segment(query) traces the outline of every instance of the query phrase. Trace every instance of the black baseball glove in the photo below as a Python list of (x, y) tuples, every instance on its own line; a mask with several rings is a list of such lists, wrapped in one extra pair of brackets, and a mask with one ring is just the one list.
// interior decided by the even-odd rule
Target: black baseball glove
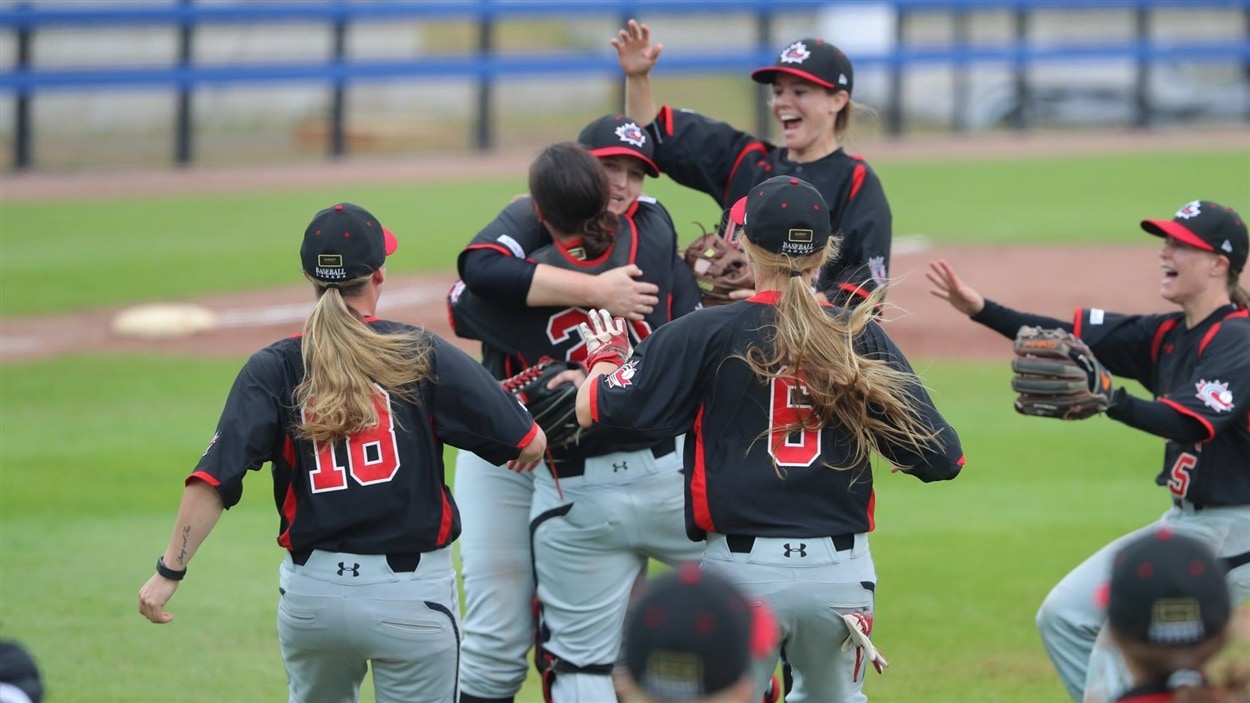
[(1110, 407), (1113, 388), (1112, 378), (1083, 341), (1063, 329), (1046, 329), (1025, 326), (1020, 329), (1014, 344), (1012, 389), (1019, 394), (1015, 402), (1015, 409), (1022, 414), (1068, 420), (1081, 420), (1103, 412)]
[(501, 382), (501, 386), (519, 400), (529, 411), (546, 436), (548, 447), (556, 448), (576, 443), (582, 436), (584, 430), (578, 426), (576, 415), (576, 400), (578, 385), (570, 381), (565, 381), (550, 389), (546, 386), (556, 375), (566, 370), (583, 368), (575, 362), (556, 361), (545, 357), (538, 363)]

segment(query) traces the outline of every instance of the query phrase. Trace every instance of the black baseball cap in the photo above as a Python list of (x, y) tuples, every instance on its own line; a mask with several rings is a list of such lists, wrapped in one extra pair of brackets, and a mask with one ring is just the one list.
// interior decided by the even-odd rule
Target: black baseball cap
[(369, 274), (382, 267), (386, 258), (397, 249), (398, 244), (393, 234), (365, 209), (352, 203), (342, 203), (318, 211), (306, 229), (300, 254), (303, 270), (317, 280), (331, 283), (348, 281)]
[(1225, 580), (1225, 570), (1207, 545), (1195, 538), (1177, 533), (1168, 528), (1159, 528), (1131, 541), (1114, 557), (1107, 600), (1108, 619), (1113, 628), (1123, 636), (1144, 643), (1161, 646), (1185, 646), (1199, 643), (1223, 631), (1230, 619), (1231, 599)]
[(787, 73), (832, 90), (844, 90), (850, 95), (853, 88), (853, 74), (852, 65), (848, 57), (837, 47), (818, 38), (805, 38), (794, 42), (781, 51), (774, 65), (757, 69), (750, 74), (756, 82), (767, 84), (775, 82), (777, 73)]
[(638, 687), (651, 696), (664, 700), (681, 701), (716, 694), (729, 688), (746, 676), (753, 661), (770, 656), (778, 643), (778, 627), (771, 610), (762, 603), (752, 604), (728, 581), (693, 564), (684, 564), (652, 580), (632, 607), (625, 623), (625, 659), (629, 674)]
[(16, 641), (6, 640), (0, 642), (0, 683), (13, 687), (8, 693), (12, 696), (6, 696), (0, 691), (0, 699), (13, 702), (26, 701), (30, 703), (40, 703), (43, 697), (44, 689), (42, 678), (35, 661), (27, 649)]
[(587, 125), (578, 135), (578, 142), (596, 156), (601, 158), (616, 155), (630, 156), (638, 159), (644, 163), (650, 176), (655, 177), (659, 176), (660, 170), (653, 160), (654, 147), (645, 130), (638, 126), (634, 120), (622, 115), (605, 115)]
[(743, 237), (754, 245), (774, 253), (795, 256), (806, 256), (823, 249), (832, 233), (829, 211), (826, 201), (816, 188), (806, 181), (788, 176), (777, 176), (760, 183), (730, 208), (732, 220), (744, 227)]
[(1181, 207), (1171, 220), (1146, 219), (1141, 221), (1141, 228), (1147, 232), (1160, 237), (1172, 237), (1191, 246), (1227, 257), (1233, 270), (1240, 272), (1245, 268), (1250, 247), (1250, 239), (1244, 219), (1230, 207), (1206, 200), (1195, 200)]

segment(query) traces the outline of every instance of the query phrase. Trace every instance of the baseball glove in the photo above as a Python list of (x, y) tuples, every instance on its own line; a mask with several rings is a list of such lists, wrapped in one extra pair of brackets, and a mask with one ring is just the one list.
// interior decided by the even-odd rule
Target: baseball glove
[(1014, 345), (1012, 389), (1019, 394), (1014, 403), (1016, 411), (1021, 414), (1070, 420), (1084, 419), (1103, 412), (1109, 407), (1113, 386), (1111, 376), (1096, 358), (1085, 343), (1063, 329), (1046, 329), (1025, 326), (1019, 330)]
[(582, 369), (576, 362), (556, 361), (546, 357), (536, 364), (501, 382), (502, 388), (518, 399), (529, 411), (546, 436), (548, 447), (556, 448), (575, 443), (579, 440), (582, 433), (576, 419), (576, 399), (579, 386), (567, 380), (550, 389), (546, 386), (554, 376), (568, 369)]
[(684, 257), (692, 272), (700, 289), (705, 307), (735, 302), (729, 294), (734, 291), (755, 289), (754, 280), (745, 255), (735, 246), (726, 240), (720, 232), (708, 232), (704, 230), (703, 234), (695, 240), (685, 249)]

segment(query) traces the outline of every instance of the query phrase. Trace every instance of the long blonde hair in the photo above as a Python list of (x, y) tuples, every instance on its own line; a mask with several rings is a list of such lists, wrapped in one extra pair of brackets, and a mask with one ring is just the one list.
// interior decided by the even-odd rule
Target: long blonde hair
[(419, 332), (378, 333), (344, 300), (363, 292), (373, 273), (348, 281), (332, 285), (313, 280), (318, 300), (306, 322), (302, 339), (303, 380), (294, 391), (294, 401), (302, 413), (302, 421), (296, 428), (298, 437), (322, 444), (330, 444), (368, 429), (378, 424), (377, 387), (401, 399), (416, 401), (415, 384), (429, 376), (430, 344)]
[(1240, 272), (1235, 271), (1230, 268), (1227, 277), (1227, 287), (1231, 301), (1235, 303), (1242, 309), (1250, 309), (1250, 292), (1240, 285)]
[[(884, 297), (884, 285), (850, 310), (831, 316), (815, 299), (808, 284), (802, 276), (790, 275), (782, 287), (766, 349), (752, 346), (742, 357), (763, 384), (781, 377), (806, 387), (810, 411), (792, 423), (769, 428), (766, 434), (779, 443), (791, 434), (836, 425), (849, 434), (853, 450), (849, 465), (829, 467), (844, 470), (861, 466), (886, 443), (905, 445), (917, 451), (938, 445), (937, 429), (926, 426), (916, 409), (911, 389), (919, 381), (914, 375), (897, 369), (884, 360), (868, 358), (855, 352), (854, 340), (875, 317), (875, 309)], [(742, 238), (742, 246), (755, 267), (757, 279), (766, 272), (783, 278), (793, 271), (815, 272), (836, 255), (836, 241), (809, 256), (799, 257), (771, 253)]]

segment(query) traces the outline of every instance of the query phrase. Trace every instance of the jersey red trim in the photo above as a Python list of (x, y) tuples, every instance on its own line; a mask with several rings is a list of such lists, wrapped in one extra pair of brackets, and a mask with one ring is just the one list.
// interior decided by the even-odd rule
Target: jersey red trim
[(861, 163), (856, 165), (853, 174), (851, 190), (848, 198), (848, 202), (856, 197), (865, 179), (867, 169), (865, 165)]
[(739, 153), (735, 159), (726, 183), (726, 191), (721, 203), (725, 206), (731, 205), (729, 188), (733, 182), (736, 173), (744, 158), (754, 151), (758, 151), (767, 154), (767, 150), (763, 142), (755, 141), (747, 144)]
[(538, 424), (536, 422), (531, 425), (531, 427), (524, 437), (518, 442), (516, 446), (521, 449), (522, 449), (532, 442), (537, 435), (539, 428)]
[(868, 526), (867, 531), (870, 532), (875, 529), (875, 488), (871, 490), (867, 507), (867, 514)]
[(216, 478), (205, 472), (201, 471), (195, 471), (186, 478), (184, 482), (184, 486), (189, 486), (193, 480), (201, 480), (215, 488), (220, 487), (220, 481)]
[(838, 288), (843, 291), (866, 299), (871, 293), (871, 292), (860, 286), (845, 282), (838, 284)]
[[(771, 289), (759, 291), (753, 296), (747, 299), (746, 302), (760, 304), (771, 305), (775, 305), (779, 303), (781, 295), (781, 291)], [(828, 302), (820, 302), (821, 307), (833, 307), (833, 304)]]
[(441, 519), (437, 539), (435, 544), (440, 548), (447, 545), (451, 541), (451, 536), (453, 520), (453, 513), (447, 496), (448, 492), (444, 485), (441, 492)]
[(708, 532), (717, 532), (711, 516), (707, 490), (707, 481), (705, 459), (705, 451), (703, 439), (702, 422), (705, 407), (700, 406), (693, 425), (695, 441), (694, 464), (690, 484), (690, 494), (692, 505), (693, 519), (697, 527)]
[(666, 136), (671, 136), (674, 134), (673, 117), (673, 112), (671, 106), (663, 105), (656, 116), (656, 121), (659, 122), (661, 128)]
[(612, 254), (616, 243), (616, 239), (614, 235), (613, 241), (609, 247), (600, 256), (593, 259), (582, 260), (575, 257), (569, 253), (569, 248), (577, 246), (581, 243), (581, 239), (574, 240), (567, 244), (556, 242), (556, 248), (567, 261), (575, 266), (583, 268), (590, 268), (605, 262)]
[(1250, 311), (1239, 309), (1228, 314), (1220, 321), (1215, 323), (1205, 335), (1200, 343), (1198, 350), (1199, 358), (1208, 344), (1215, 336), (1225, 320), (1236, 318), (1241, 318), (1250, 317)]
[(1151, 357), (1152, 363), (1157, 362), (1159, 350), (1161, 349), (1163, 339), (1168, 332), (1175, 327), (1178, 320), (1174, 318), (1165, 320), (1161, 323), (1156, 331), (1152, 341), (1151, 352)]
[(590, 411), (592, 422), (598, 422), (600, 418), (598, 404), (598, 393), (600, 384), (607, 375), (601, 375), (591, 386), (589, 390), (589, 399)]
[[(294, 475), (288, 484), (287, 491), (282, 504), (282, 514), (287, 528), (278, 536), (278, 544), (291, 551), (292, 545), (290, 534), (295, 519), (297, 504), (294, 488)], [(288, 466), (294, 471), (296, 464), (296, 454), (293, 441), (287, 435), (284, 439), (283, 457)]]
[(1083, 308), (1079, 307), (1075, 308), (1073, 327), (1074, 327), (1073, 336), (1079, 339), (1081, 338), (1083, 323)]
[(1172, 408), (1182, 414), (1193, 418), (1197, 420), (1203, 425), (1207, 432), (1208, 436), (1203, 442), (1208, 442), (1215, 438), (1215, 429), (1207, 419), (1191, 410), (1167, 398), (1159, 398), (1158, 402), (1162, 403)]

